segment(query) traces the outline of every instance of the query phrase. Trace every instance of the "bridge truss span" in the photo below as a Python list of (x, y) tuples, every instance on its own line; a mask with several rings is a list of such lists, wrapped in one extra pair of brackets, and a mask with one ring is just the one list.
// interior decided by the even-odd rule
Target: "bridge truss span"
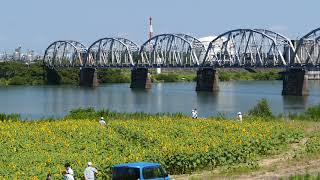
[(266, 67), (287, 66), (290, 62), (290, 58), (285, 54), (286, 48), (293, 48), (293, 46), (291, 47), (291, 42), (287, 40), (283, 37), (277, 34), (270, 31), (255, 30), (249, 29), (236, 29), (224, 33), (220, 35), (210, 42), (203, 62), (201, 66), (226, 67)]
[(140, 59), (136, 62), (136, 66), (165, 67), (184, 67), (199, 66), (201, 61), (201, 55), (204, 56), (205, 49), (201, 42), (195, 38), (191, 36), (182, 34), (161, 34), (151, 38), (142, 45), (140, 51)]
[(199, 64), (201, 64), (204, 58), (206, 51), (206, 49), (203, 43), (198, 39), (192, 36), (185, 34), (175, 34), (177, 35), (184, 38), (185, 39), (192, 45), (193, 50), (198, 58), (199, 62)]
[(319, 67), (320, 65), (320, 28), (318, 28), (311, 31), (302, 37), (298, 42), (298, 44), (296, 50), (296, 56), (300, 58), (302, 60), (301, 65), (304, 66), (308, 66), (312, 67), (316, 66)]
[(87, 50), (85, 46), (79, 42), (71, 40), (60, 40), (54, 42), (49, 45), (45, 51), (44, 55), (43, 60), (47, 67), (53, 68), (54, 67), (82, 67), (85, 60), (86, 52)]
[(276, 43), (279, 45), (283, 45), (285, 49), (284, 48), (284, 53), (285, 59), (286, 59), (290, 60), (290, 64), (302, 63), (301, 62), (299, 57), (295, 55), (296, 50), (291, 40), (287, 37), (281, 34), (270, 30), (262, 29), (253, 29), (255, 30), (263, 33), (275, 39)]
[(135, 43), (130, 40), (123, 38), (111, 38), (105, 37), (107, 38), (102, 38), (96, 41), (88, 48), (88, 52), (85, 64), (83, 65), (86, 67), (130, 67), (134, 66), (134, 62), (133, 60), (134, 56), (138, 56), (139, 48), (139, 46)]

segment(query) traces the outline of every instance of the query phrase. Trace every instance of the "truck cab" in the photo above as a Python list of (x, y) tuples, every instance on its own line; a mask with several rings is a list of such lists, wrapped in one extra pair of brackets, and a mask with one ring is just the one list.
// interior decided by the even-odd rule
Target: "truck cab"
[(128, 163), (116, 165), (115, 164), (112, 168), (112, 180), (170, 180), (169, 176), (165, 170), (159, 163), (141, 162), (136, 162), (134, 163)]

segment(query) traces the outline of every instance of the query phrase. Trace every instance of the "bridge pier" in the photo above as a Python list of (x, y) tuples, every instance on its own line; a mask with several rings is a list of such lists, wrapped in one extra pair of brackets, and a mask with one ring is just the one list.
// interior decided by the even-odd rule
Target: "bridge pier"
[(85, 86), (94, 87), (98, 86), (97, 70), (94, 68), (81, 68), (80, 71), (80, 86)]
[(218, 74), (216, 70), (212, 68), (200, 68), (197, 72), (197, 80), (196, 91), (208, 91), (215, 92), (219, 91), (219, 78)]
[(297, 69), (291, 68), (284, 72), (283, 73), (283, 86), (282, 95), (286, 95), (301, 96), (308, 95), (309, 91), (308, 86), (308, 75), (307, 75), (305, 70), (301, 69)]
[(148, 89), (151, 89), (151, 78), (150, 73), (149, 73), (147, 68), (136, 68), (131, 70), (131, 83), (130, 88)]

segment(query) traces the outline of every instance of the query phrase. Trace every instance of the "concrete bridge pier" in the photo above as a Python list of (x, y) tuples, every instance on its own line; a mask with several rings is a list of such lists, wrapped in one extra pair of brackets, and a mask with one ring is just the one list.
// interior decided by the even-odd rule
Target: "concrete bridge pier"
[(282, 95), (286, 95), (301, 96), (308, 95), (309, 91), (308, 86), (308, 75), (307, 75), (305, 70), (300, 68), (292, 68), (282, 73), (283, 75), (283, 86)]
[(197, 72), (197, 80), (196, 91), (206, 91), (215, 92), (219, 91), (219, 78), (218, 74), (216, 70), (212, 68), (200, 68)]
[(81, 68), (80, 71), (80, 86), (85, 86), (94, 87), (98, 86), (98, 83), (97, 72), (96, 68)]
[(150, 73), (149, 73), (147, 68), (135, 68), (131, 70), (131, 83), (130, 88), (147, 89), (151, 89), (151, 78)]

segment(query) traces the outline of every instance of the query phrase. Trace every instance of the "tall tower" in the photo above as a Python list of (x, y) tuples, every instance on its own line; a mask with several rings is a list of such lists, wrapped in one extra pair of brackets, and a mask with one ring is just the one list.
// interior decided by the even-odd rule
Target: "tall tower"
[(149, 17), (149, 38), (150, 40), (153, 36), (153, 30), (152, 21), (152, 17)]
[[(149, 38), (150, 40), (153, 36), (153, 28), (152, 21), (152, 17), (149, 17)], [(161, 74), (161, 68), (156, 68), (156, 70), (157, 74)], [(157, 63), (160, 63), (161, 61), (160, 57), (158, 60), (157, 58)], [(151, 43), (150, 46), (152, 46)]]

